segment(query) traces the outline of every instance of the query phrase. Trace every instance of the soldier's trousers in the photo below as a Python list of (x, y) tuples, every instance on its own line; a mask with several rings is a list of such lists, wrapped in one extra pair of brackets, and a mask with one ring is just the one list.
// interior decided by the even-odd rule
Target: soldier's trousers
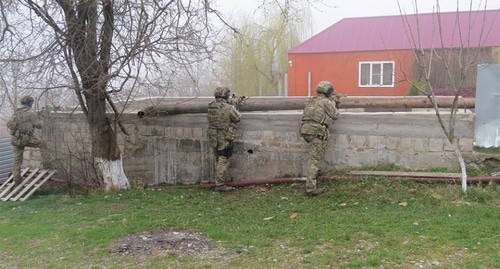
[[(41, 148), (40, 149), (42, 161), (42, 164), (50, 162), (50, 156), (45, 142), (37, 138), (33, 138), (32, 140), (27, 143), (23, 143), (19, 145), (12, 142), (13, 154), (13, 160), (12, 173), (14, 181), (19, 185), (22, 181), (21, 172), (21, 168), (23, 161), (23, 155), (25, 147)], [(47, 168), (44, 164), (44, 168)]]
[(224, 185), (227, 180), (230, 163), (229, 158), (224, 156), (216, 156), (216, 186), (220, 186)]
[(328, 140), (316, 137), (313, 137), (309, 143), (310, 148), (309, 152), (308, 169), (308, 173), (306, 183), (306, 191), (311, 191), (317, 189), (317, 179), (320, 168), (322, 157), (323, 159), (328, 144)]

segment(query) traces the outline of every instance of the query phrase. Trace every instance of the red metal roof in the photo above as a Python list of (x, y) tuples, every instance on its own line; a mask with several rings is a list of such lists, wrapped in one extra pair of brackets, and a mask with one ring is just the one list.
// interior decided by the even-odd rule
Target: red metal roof
[(289, 53), (310, 53), (333, 52), (393, 50), (421, 48), (445, 48), (468, 47), (491, 47), (500, 46), (500, 9), (475, 11), (417, 14), (356, 18), (345, 18), (290, 50)]

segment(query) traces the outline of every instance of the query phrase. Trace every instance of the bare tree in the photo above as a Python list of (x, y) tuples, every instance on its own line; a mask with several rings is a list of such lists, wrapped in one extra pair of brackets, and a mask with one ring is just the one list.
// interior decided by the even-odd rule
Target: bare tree
[[(283, 94), (283, 83), (288, 66), (287, 51), (299, 43), (301, 39), (312, 34), (311, 15), (308, 2), (274, 0), (272, 1), (263, 1), (259, 7), (259, 15), (255, 14), (253, 18), (242, 23), (237, 32), (232, 35), (231, 40), (225, 48), (224, 56), (220, 62), (220, 74), (218, 80), (222, 81), (236, 90), (239, 94), (252, 95), (276, 95)], [(262, 16), (267, 19), (260, 21), (255, 20), (255, 16)]]
[[(123, 170), (120, 150), (116, 140), (118, 131), (127, 132), (120, 124), (120, 114), (115, 105), (113, 97), (127, 98), (132, 95), (132, 88), (156, 83), (153, 79), (158, 70), (171, 70), (180, 65), (186, 65), (212, 57), (219, 31), (211, 22), (212, 16), (225, 23), (219, 13), (211, 7), (209, 0), (165, 0), (143, 1), (111, 0), (3, 0), (1, 5), (2, 55), (3, 61), (28, 61), (37, 59), (46, 64), (46, 68), (52, 70), (51, 74), (57, 74), (72, 81), (51, 80), (52, 88), (67, 87), (72, 89), (87, 120), (91, 134), (93, 162), (97, 173), (96, 181), (104, 185), (105, 189), (124, 189), (129, 187), (129, 182)], [(11, 57), (5, 52), (14, 51), (20, 47), (27, 48), (22, 56)], [(110, 107), (112, 113), (107, 112)]]
[[(487, 1), (482, 2), (477, 6), (473, 6), (473, 1), (470, 1), (470, 8), (466, 16), (470, 24), (459, 23), (459, 7), (457, 6), (457, 14), (453, 32), (443, 32), (443, 24), (439, 1), (437, 0), (434, 15), (435, 19), (432, 32), (422, 32), (417, 15), (417, 21), (409, 21), (409, 17), (400, 9), (408, 40), (414, 46), (414, 57), (417, 69), (414, 75), (417, 79), (426, 83), (419, 83), (415, 81), (409, 81), (412, 86), (428, 97), (434, 108), (439, 123), (444, 134), (453, 147), (461, 168), (462, 180), (462, 189), (465, 194), (467, 190), (467, 173), (466, 166), (455, 131), (458, 108), (458, 100), (461, 95), (460, 91), (465, 88), (475, 87), (475, 74), (478, 64), (489, 61), (491, 56), (489, 48), (484, 48), (483, 44), (491, 33), (487, 30), (492, 26), (487, 24), (484, 17), (475, 15), (472, 11), (475, 9), (479, 10), (487, 8)], [(445, 112), (438, 106), (436, 97), (439, 88), (447, 88), (454, 97), (452, 106), (449, 110), (449, 117), (444, 117)], [(424, 35), (435, 37), (436, 42), (429, 47), (424, 44)], [(473, 31), (477, 31), (478, 28), (480, 32), (479, 42), (472, 42), (471, 36)], [(457, 45), (450, 47), (446, 39), (450, 34), (453, 39), (458, 40)], [(418, 15), (418, 1), (413, 1), (415, 14)]]

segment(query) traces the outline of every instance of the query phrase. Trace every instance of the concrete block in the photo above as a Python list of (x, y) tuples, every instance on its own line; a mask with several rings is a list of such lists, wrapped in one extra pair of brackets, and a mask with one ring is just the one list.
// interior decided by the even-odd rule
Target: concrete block
[(182, 128), (183, 132), (182, 137), (180, 138), (188, 139), (192, 139), (193, 137), (193, 128), (184, 128), (186, 127)]
[(381, 136), (368, 136), (367, 139), (367, 145), (365, 145), (369, 148), (378, 148), (379, 146), (384, 144), (384, 138)]
[(391, 136), (389, 137), (385, 137), (383, 141), (384, 141), (385, 147), (390, 150), (395, 150), (399, 149), (401, 137), (395, 137)]
[(472, 152), (473, 150), (474, 142), (474, 138), (461, 138), (459, 139), (458, 140), (459, 146), (461, 151), (464, 152)]
[(415, 138), (413, 139), (414, 143), (414, 150), (417, 152), (427, 152), (429, 147), (429, 139), (425, 138)]
[(174, 130), (174, 138), (183, 138), (184, 136), (184, 128), (182, 127), (175, 127)]
[(293, 145), (302, 143), (304, 141), (298, 132), (287, 132), (283, 134), (283, 139), (282, 143), (285, 145)]
[(352, 138), (351, 139), (350, 146), (357, 149), (361, 149), (367, 147), (368, 143), (367, 141), (367, 137), (365, 136), (358, 135), (354, 135), (350, 137)]
[(435, 138), (430, 138), (429, 141), (429, 151), (434, 152), (439, 152), (443, 151), (443, 147), (444, 143), (443, 139)]
[(167, 137), (171, 138), (175, 137), (175, 130), (174, 132), (175, 128), (173, 127), (164, 127), (165, 133), (165, 137)]
[(400, 141), (399, 148), (399, 150), (406, 151), (413, 151), (414, 147), (414, 139), (407, 137), (402, 137)]
[(350, 147), (350, 141), (351, 139), (349, 135), (345, 134), (339, 134), (335, 136), (335, 144), (337, 147), (348, 148)]
[[(259, 131), (250, 131), (246, 132), (243, 132), (241, 138), (242, 140), (247, 141), (259, 141), (259, 144), (263, 139), (263, 132)], [(239, 130), (238, 133), (240, 133)]]
[(149, 130), (149, 135), (154, 136), (163, 136), (165, 135), (165, 131), (164, 127), (160, 126), (151, 126)]
[(202, 139), (207, 137), (207, 135), (203, 128), (196, 127), (192, 129), (192, 138), (197, 139)]
[(149, 125), (145, 125), (141, 128), (139, 128), (138, 134), (144, 136), (151, 136), (152, 134), (154, 129), (158, 127), (156, 126)]
[(268, 131), (266, 130), (262, 132), (263, 134), (262, 140), (263, 139), (265, 141), (271, 141), (275, 140), (275, 133), (277, 132), (273, 131)]

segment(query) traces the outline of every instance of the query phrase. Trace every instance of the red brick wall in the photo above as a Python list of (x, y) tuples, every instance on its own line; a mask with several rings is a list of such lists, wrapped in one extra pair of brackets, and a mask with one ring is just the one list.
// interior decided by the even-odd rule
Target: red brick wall
[[(308, 96), (308, 72), (311, 72), (312, 85), (311, 89), (314, 96), (315, 88), (320, 81), (327, 80), (333, 83), (337, 92), (346, 94), (352, 96), (402, 96), (406, 95), (410, 87), (407, 81), (412, 79), (413, 55), (411, 51), (400, 51), (356, 52), (334, 53), (302, 54), (289, 54), (288, 81), (288, 96)], [(360, 61), (395, 61), (395, 68), (394, 87), (358, 87), (359, 65)]]

